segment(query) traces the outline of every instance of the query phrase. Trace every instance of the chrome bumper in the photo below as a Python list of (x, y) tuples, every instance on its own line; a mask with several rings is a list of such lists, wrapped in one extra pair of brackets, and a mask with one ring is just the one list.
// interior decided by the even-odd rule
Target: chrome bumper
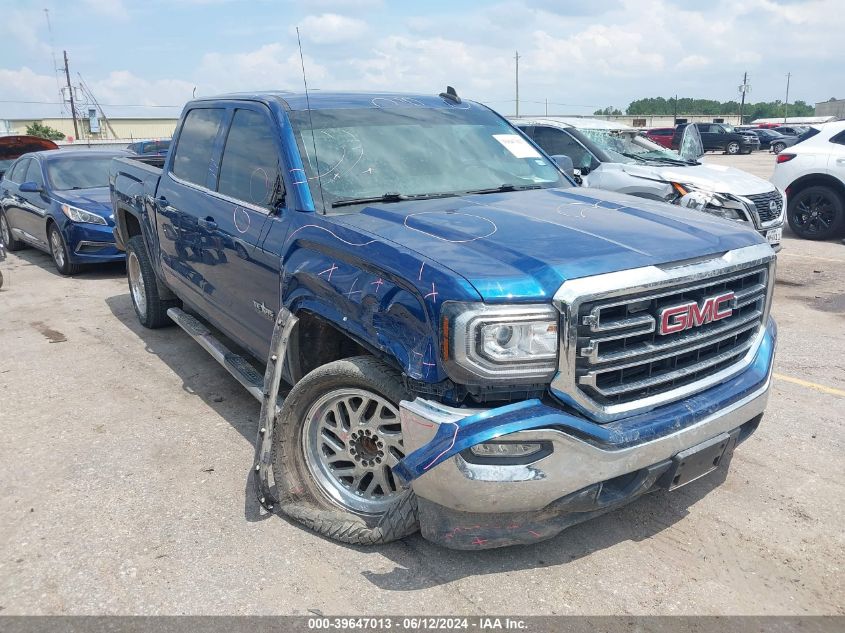
[[(670, 458), (680, 452), (721, 434), (734, 430), (763, 412), (768, 400), (770, 384), (768, 379), (764, 386), (727, 408), (705, 418), (698, 423), (672, 434), (617, 450), (606, 450), (561, 431), (550, 429), (529, 430), (508, 434), (506, 440), (525, 442), (550, 441), (553, 448), (552, 453), (536, 462), (525, 465), (482, 465), (469, 463), (457, 454), (411, 482), (415, 495), (456, 511), (478, 513), (508, 513), (540, 510), (561, 497), (596, 483), (633, 472)], [(425, 445), (435, 434), (440, 424), (456, 422), (467, 415), (467, 409), (456, 409), (418, 398), (412, 402), (402, 402), (400, 412), (405, 445), (411, 452)]]

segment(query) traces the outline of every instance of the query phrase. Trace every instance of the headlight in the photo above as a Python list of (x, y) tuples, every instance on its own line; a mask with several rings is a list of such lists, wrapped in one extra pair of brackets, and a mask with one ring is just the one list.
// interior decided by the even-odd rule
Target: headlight
[(444, 304), (443, 321), (443, 354), (447, 369), (453, 379), (469, 384), (477, 383), (479, 379), (516, 383), (536, 382), (551, 379), (557, 367), (559, 313), (551, 305), (530, 305), (490, 306), (482, 304), (448, 302)]
[(740, 211), (726, 206), (727, 199), (723, 198), (719, 193), (696, 189), (689, 185), (682, 185), (679, 183), (672, 183), (673, 188), (679, 196), (675, 199), (675, 203), (683, 207), (703, 211), (722, 218), (741, 221), (747, 220)]
[(106, 220), (100, 216), (67, 204), (62, 204), (61, 207), (62, 212), (71, 220), (75, 222), (95, 224), (107, 225)]

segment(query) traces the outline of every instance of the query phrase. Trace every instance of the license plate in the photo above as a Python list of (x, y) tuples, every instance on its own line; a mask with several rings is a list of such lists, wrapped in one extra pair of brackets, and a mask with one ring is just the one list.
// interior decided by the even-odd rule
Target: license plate
[(685, 450), (675, 456), (669, 469), (663, 476), (662, 481), (666, 488), (673, 490), (692, 482), (712, 472), (721, 466), (727, 466), (732, 456), (738, 432), (731, 433), (724, 433), (703, 443)]
[(771, 244), (777, 244), (781, 242), (782, 236), (782, 228), (778, 228), (766, 231), (766, 237), (767, 241)]

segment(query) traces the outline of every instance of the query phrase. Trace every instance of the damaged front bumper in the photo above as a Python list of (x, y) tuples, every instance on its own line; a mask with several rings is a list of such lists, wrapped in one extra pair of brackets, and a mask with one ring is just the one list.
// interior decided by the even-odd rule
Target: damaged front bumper
[[(777, 328), (771, 319), (752, 364), (736, 376), (695, 396), (638, 415), (605, 424), (595, 423), (550, 401), (533, 399), (487, 410), (454, 408), (421, 398), (401, 403), (400, 414), (407, 457), (394, 468), (394, 473), (411, 485), (418, 499), (421, 531), (427, 539), (454, 549), (479, 549), (534, 542), (549, 538), (569, 526), (628, 503), (640, 495), (656, 488), (676, 488), (729, 463), (735, 446), (757, 429), (768, 399)], [(470, 448), (491, 441), (540, 445), (545, 449), (528, 458), (477, 459)]]

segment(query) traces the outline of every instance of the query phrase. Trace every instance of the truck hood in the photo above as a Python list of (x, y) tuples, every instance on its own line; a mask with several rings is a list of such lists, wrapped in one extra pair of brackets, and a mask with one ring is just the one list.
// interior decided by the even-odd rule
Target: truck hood
[(367, 206), (359, 213), (337, 217), (339, 222), (401, 245), (456, 272), (470, 282), (485, 301), (548, 300), (567, 279), (718, 254), (733, 249), (764, 242), (757, 233), (708, 214), (630, 196), (587, 188), (524, 191)]
[(747, 172), (730, 167), (719, 165), (704, 164), (684, 166), (652, 166), (632, 164), (620, 164), (623, 171), (631, 175), (651, 180), (659, 180), (667, 182), (676, 182), (706, 191), (744, 196), (770, 192), (774, 188), (771, 183)]

